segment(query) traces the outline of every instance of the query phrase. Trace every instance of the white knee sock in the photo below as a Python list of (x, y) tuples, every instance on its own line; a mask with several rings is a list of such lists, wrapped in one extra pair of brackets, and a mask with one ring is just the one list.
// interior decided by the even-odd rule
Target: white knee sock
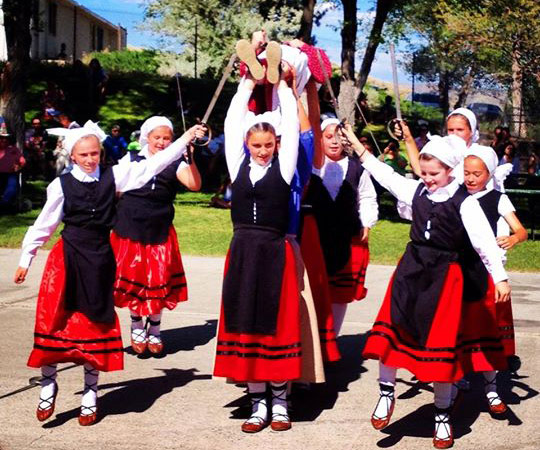
[(334, 330), (336, 337), (338, 336), (342, 327), (348, 304), (346, 303), (333, 303), (332, 308), (334, 324)]
[(96, 412), (97, 397), (98, 383), (99, 371), (89, 364), (87, 362), (84, 366), (84, 383), (85, 385), (82, 397), (81, 404), (81, 415), (90, 415)]
[(56, 364), (46, 365), (41, 367), (42, 378), (41, 383), (40, 400), (49, 400), (41, 405), (42, 409), (47, 409), (51, 406), (49, 402), (50, 402), (56, 391), (57, 366)]
[(252, 412), (251, 417), (247, 421), (248, 423), (252, 423), (259, 424), (262, 420), (266, 422), (268, 418), (268, 414), (266, 392), (266, 383), (248, 383), (248, 392), (251, 400)]
[(392, 404), (395, 398), (394, 393), (396, 375), (397, 369), (386, 365), (379, 360), (379, 380), (380, 396), (373, 415), (380, 419), (385, 418), (389, 413)]
[(450, 409), (449, 411), (452, 395), (452, 383), (438, 383), (433, 383), (434, 391), (434, 401), (436, 410), (435, 413), (435, 434), (437, 438), (445, 440), (450, 438), (451, 429), (450, 426)]
[(490, 404), (494, 406), (499, 405), (502, 401), (499, 396), (497, 392), (497, 381), (496, 383), (497, 371), (484, 371), (483, 374), (485, 382), (485, 392)]
[(270, 386), (272, 395), (272, 420), (279, 421), (288, 421), (289, 419), (288, 415), (287, 394), (287, 388), (288, 384), (285, 380), (285, 382), (271, 382)]

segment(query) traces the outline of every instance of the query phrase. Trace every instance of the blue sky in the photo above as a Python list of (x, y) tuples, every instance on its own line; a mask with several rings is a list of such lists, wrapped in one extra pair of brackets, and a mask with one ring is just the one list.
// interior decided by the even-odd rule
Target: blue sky
[[(139, 47), (157, 47), (157, 38), (151, 34), (142, 32), (136, 28), (143, 21), (144, 3), (140, 0), (117, 0), (113, 2), (98, 0), (77, 0), (77, 2), (115, 24), (120, 24), (128, 30), (128, 44)], [(331, 25), (338, 25), (342, 19), (342, 12), (338, 8), (327, 12), (320, 26), (314, 28), (314, 34), (317, 38), (318, 46), (324, 48), (333, 62), (340, 64), (341, 42), (339, 31), (332, 29)], [(376, 78), (386, 81), (392, 81), (392, 76), (390, 66), (390, 59), (385, 49), (379, 48), (370, 75)], [(369, 29), (369, 22), (373, 15), (374, 0), (358, 0), (358, 15), (362, 22), (368, 24), (361, 29)], [(357, 53), (357, 70), (359, 66), (364, 52), (364, 42), (360, 38)], [(408, 82), (410, 76), (401, 70), (397, 70), (401, 85)], [(399, 59), (399, 49), (397, 58)]]

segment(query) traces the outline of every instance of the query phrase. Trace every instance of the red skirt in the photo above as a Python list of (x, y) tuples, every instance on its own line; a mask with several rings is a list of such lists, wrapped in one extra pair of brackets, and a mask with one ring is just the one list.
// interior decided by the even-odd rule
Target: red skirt
[(483, 299), (476, 301), (463, 303), (462, 318), (459, 337), (458, 356), (462, 364), (464, 373), (484, 371), (503, 370), (507, 368), (507, 362), (505, 348), (499, 328), (497, 313), (497, 305), (495, 301), (495, 288), (491, 276), (488, 280), (488, 289)]
[(369, 262), (369, 248), (367, 243), (361, 241), (360, 236), (354, 236), (351, 241), (351, 255), (346, 265), (335, 274), (329, 277), (329, 287), (332, 303), (348, 303), (365, 298), (367, 294), (367, 290), (364, 285), (367, 267)]
[[(214, 372), (215, 376), (229, 378), (236, 382), (252, 382), (285, 381), (298, 379), (301, 375), (301, 356), (300, 305), (297, 274), (294, 252), (290, 244), (286, 242), (285, 264), (282, 282), (276, 333), (275, 335), (268, 335), (237, 333), (228, 333), (225, 329), (225, 316), (222, 304), (219, 324)], [(225, 263), (225, 275), (228, 269), (229, 255)]]
[(318, 229), (314, 217), (310, 215), (306, 215), (303, 219), (303, 224), (301, 244), (301, 251), (308, 277), (311, 289), (317, 317), (322, 354), (325, 361), (336, 361), (341, 358), (336, 339), (328, 281), (324, 259), (320, 243)]
[(113, 232), (111, 236), (111, 242), (117, 262), (117, 273), (114, 288), (114, 295), (115, 305), (119, 307), (127, 307), (134, 313), (141, 316), (160, 313), (163, 308), (174, 309), (179, 302), (186, 301), (188, 297), (186, 279), (178, 244), (177, 237), (174, 227), (170, 225), (168, 239), (164, 244), (145, 244), (122, 237)]
[(123, 369), (123, 348), (119, 322), (116, 313), (114, 324), (92, 322), (83, 313), (64, 310), (65, 276), (63, 242), (61, 238), (54, 246), (49, 255), (44, 270), (38, 297), (37, 304), (33, 349), (28, 360), (28, 366), (38, 368), (44, 365), (66, 362), (72, 362), (80, 364), (88, 363), (100, 371), (111, 371)]
[(464, 375), (463, 367), (458, 358), (458, 334), (460, 330), (462, 307), (463, 278), (460, 266), (456, 263), (450, 263), (444, 283), (426, 345), (422, 346), (400, 327), (392, 323), (391, 316), (391, 297), (394, 274), (389, 284), (384, 300), (374, 324), (369, 334), (363, 353), (364, 358), (378, 359), (388, 366), (407, 369), (423, 382), (453, 382), (461, 379)]
[(511, 299), (507, 302), (501, 303), (496, 303), (495, 305), (498, 329), (501, 340), (504, 347), (504, 352), (507, 357), (516, 355), (515, 344), (514, 326)]

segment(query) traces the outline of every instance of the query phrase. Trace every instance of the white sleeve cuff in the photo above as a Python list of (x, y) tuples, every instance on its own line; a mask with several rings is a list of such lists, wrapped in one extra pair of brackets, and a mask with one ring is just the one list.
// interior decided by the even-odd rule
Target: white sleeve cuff
[(27, 270), (30, 266), (34, 257), (34, 255), (27, 253), (23, 251), (23, 253), (21, 255), (19, 262), (19, 267), (26, 268)]

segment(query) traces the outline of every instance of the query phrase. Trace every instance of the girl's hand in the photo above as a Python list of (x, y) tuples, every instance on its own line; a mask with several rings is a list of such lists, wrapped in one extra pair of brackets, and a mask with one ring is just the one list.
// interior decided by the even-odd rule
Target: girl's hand
[(362, 161), (366, 153), (366, 149), (360, 142), (354, 133), (350, 124), (345, 123), (343, 127), (340, 127), (340, 133), (342, 133), (350, 143), (355, 152), (356, 152)]
[(519, 241), (515, 235), (510, 235), (512, 236), (500, 236), (496, 238), (497, 243), (502, 249), (507, 250), (511, 249), (512, 247), (516, 245)]
[(366, 227), (363, 227), (362, 229), (361, 242), (363, 243), (367, 243), (369, 238), (369, 234), (370, 228)]
[(28, 268), (24, 268), (19, 266), (16, 270), (14, 277), (14, 283), (19, 284), (23, 283), (25, 280), (26, 276), (28, 272)]
[(507, 280), (499, 282), (495, 285), (496, 292), (495, 295), (495, 303), (501, 303), (506, 302), (510, 300), (510, 297), (511, 289), (509, 284)]
[(401, 138), (402, 136), (405, 141), (415, 140), (414, 139), (406, 121), (402, 119), (394, 119), (396, 120), (396, 124), (394, 128), (394, 133), (397, 137)]
[(201, 139), (206, 135), (206, 131), (207, 129), (205, 125), (199, 124), (192, 127), (186, 131), (186, 132), (182, 137), (188, 138), (186, 139), (190, 141), (190, 142), (195, 139)]

